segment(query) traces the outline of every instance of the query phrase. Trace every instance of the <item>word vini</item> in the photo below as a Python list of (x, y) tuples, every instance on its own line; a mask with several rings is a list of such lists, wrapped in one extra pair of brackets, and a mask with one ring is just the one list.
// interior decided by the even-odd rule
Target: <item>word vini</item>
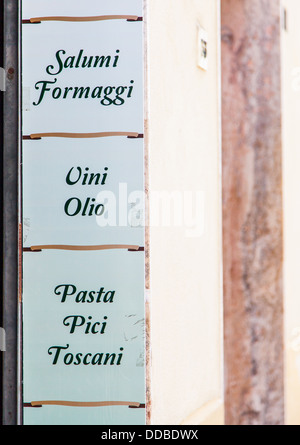
[[(107, 107), (112, 105), (119, 106), (123, 105), (127, 99), (132, 97), (134, 86), (134, 80), (131, 80), (129, 84), (116, 86), (109, 85), (83, 86), (65, 86), (63, 87), (56, 85), (57, 79), (56, 77), (52, 80), (41, 80), (35, 83), (35, 89), (39, 91), (39, 96), (37, 101), (33, 102), (34, 107), (40, 105), (46, 96), (50, 97), (55, 100), (78, 99), (98, 99), (100, 104)], [(84, 50), (81, 49), (77, 56), (70, 56), (63, 58), (67, 51), (63, 50), (57, 51), (55, 56), (56, 60), (56, 66), (50, 64), (46, 68), (46, 74), (53, 76), (57, 76), (66, 69), (75, 69), (92, 68), (96, 69), (103, 68), (117, 68), (118, 64), (120, 51), (116, 50), (116, 56), (84, 56)]]

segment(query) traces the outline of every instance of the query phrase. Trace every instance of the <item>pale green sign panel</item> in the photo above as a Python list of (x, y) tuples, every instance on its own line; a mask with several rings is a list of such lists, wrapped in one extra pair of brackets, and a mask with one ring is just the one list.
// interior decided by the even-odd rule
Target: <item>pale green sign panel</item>
[(143, 0), (75, 0), (24, 0), (22, 14), (22, 179), (23, 255), (22, 293), (23, 311), (22, 335), (23, 339), (23, 424), (145, 425), (145, 347), (144, 272), (144, 165)]

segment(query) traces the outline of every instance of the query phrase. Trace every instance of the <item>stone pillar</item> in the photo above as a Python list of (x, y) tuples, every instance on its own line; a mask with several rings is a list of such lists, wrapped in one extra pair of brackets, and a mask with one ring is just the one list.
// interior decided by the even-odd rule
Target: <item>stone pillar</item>
[(224, 319), (225, 401), (226, 423), (230, 425), (251, 424), (270, 425), (284, 423), (283, 354), (283, 311), (282, 266), (283, 243), (282, 234), (281, 90), (280, 39), (280, 0), (221, 0), (222, 43), (222, 88), (223, 166), (223, 242), (224, 272)]

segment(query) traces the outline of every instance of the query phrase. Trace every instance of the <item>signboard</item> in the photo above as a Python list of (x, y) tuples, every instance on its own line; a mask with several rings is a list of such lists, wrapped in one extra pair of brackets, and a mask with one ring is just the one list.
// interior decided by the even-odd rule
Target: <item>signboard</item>
[(55, 424), (136, 425), (145, 423), (144, 246), (144, 200), (143, 37), (143, 0), (88, 0), (84, 2), (71, 0), (24, 0), (22, 14), (22, 212), (23, 223), (22, 286), (23, 328), (23, 424)]

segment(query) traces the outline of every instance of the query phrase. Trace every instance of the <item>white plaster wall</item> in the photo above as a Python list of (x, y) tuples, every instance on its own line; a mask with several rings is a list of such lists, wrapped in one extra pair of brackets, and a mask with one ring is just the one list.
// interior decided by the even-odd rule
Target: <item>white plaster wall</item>
[[(221, 157), (220, 137), (219, 36), (219, 0), (147, 0), (146, 4), (147, 14), (147, 48), (148, 128), (150, 209), (150, 288), (149, 299), (151, 322), (151, 358), (150, 377), (152, 424), (214, 424), (223, 423), (223, 388), (222, 325), (221, 182), (220, 171)], [(201, 236), (187, 237), (186, 226), (172, 227), (151, 226), (151, 220), (156, 208), (151, 196), (152, 191), (185, 192), (203, 192), (205, 199), (204, 215), (205, 219), (204, 231)], [(208, 33), (208, 70), (204, 71), (197, 67), (197, 26), (198, 22)]]

